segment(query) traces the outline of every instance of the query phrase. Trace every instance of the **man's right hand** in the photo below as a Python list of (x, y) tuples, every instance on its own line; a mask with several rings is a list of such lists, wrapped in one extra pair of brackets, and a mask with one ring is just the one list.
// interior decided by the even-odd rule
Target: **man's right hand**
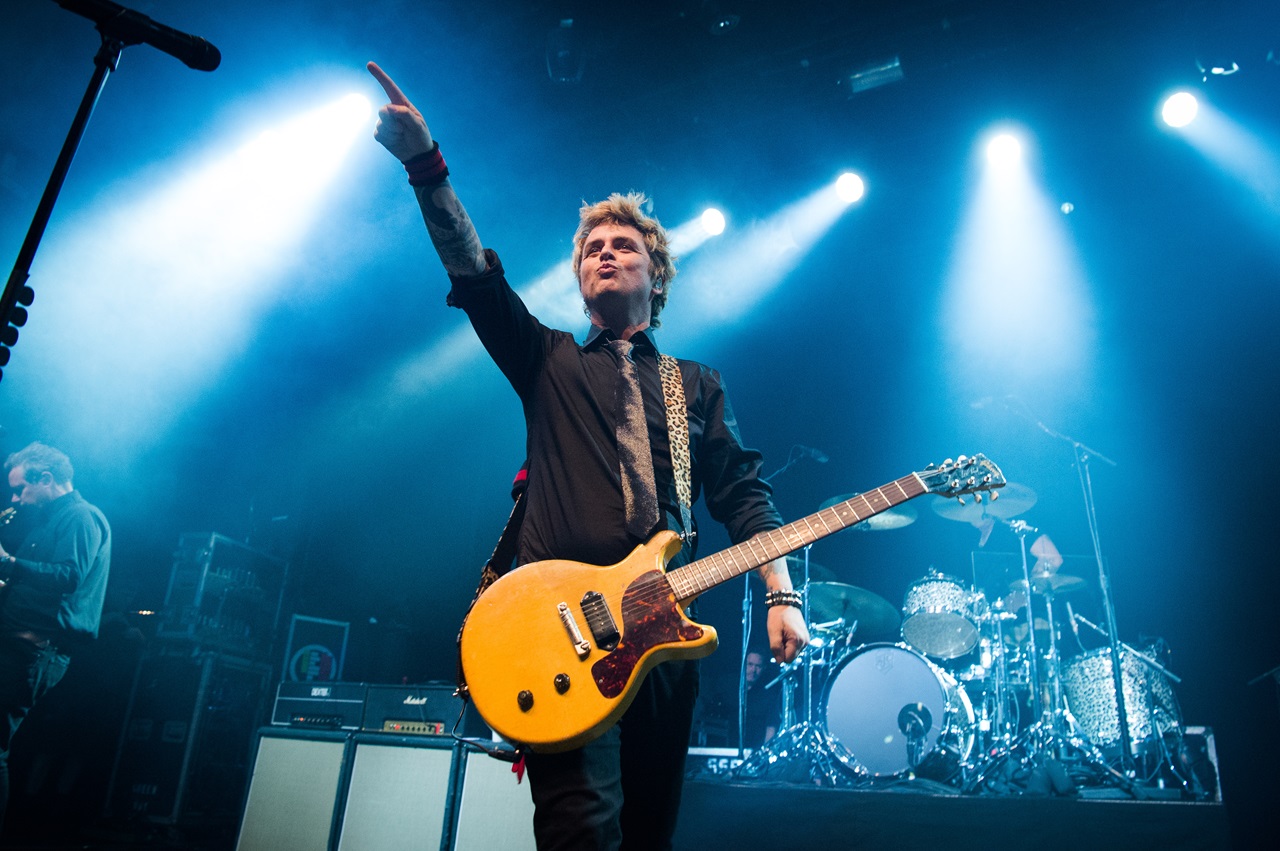
[(423, 116), (411, 103), (391, 78), (375, 62), (369, 62), (366, 67), (382, 87), (390, 102), (379, 110), (379, 120), (375, 132), (375, 139), (402, 162), (432, 150), (433, 141)]

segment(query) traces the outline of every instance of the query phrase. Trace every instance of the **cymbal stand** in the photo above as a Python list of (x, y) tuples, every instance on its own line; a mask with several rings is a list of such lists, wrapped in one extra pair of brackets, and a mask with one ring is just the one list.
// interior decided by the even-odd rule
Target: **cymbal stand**
[(979, 730), (987, 735), (986, 740), (982, 740), (983, 752), (992, 755), (1011, 746), (1016, 730), (1016, 719), (1010, 711), (1010, 677), (1005, 642), (1004, 621), (1015, 616), (1011, 613), (1005, 612), (1002, 601), (997, 600), (982, 617), (982, 624), (994, 624), (994, 634), (988, 632), (988, 637), (992, 642), (990, 649), (990, 665), (985, 658), (979, 661), (991, 674), (992, 690), (989, 695), (984, 694), (981, 722), (986, 728)]
[[(1016, 759), (1022, 769), (1039, 769), (1048, 775), (1050, 786), (1059, 794), (1068, 794), (1073, 787), (1062, 763), (1077, 757), (1100, 774), (1132, 793), (1134, 788), (1131, 780), (1110, 767), (1101, 751), (1089, 740), (1066, 706), (1061, 685), (1052, 589), (1046, 594), (1046, 619), (1049, 631), (1049, 645), (1042, 661), (1036, 642), (1032, 584), (1027, 557), (1026, 533), (1036, 530), (1021, 521), (1006, 522), (1020, 539), (1023, 581), (1027, 590), (1027, 612), (1030, 673), (1033, 710), (1038, 720), (1013, 742), (1006, 753), (995, 755), (984, 765), (980, 765), (965, 781), (965, 791), (974, 791), (997, 771)], [(1042, 685), (1049, 685), (1049, 705), (1045, 704)]]
[[(788, 665), (778, 685), (785, 689), (797, 687), (793, 675), (799, 670), (802, 715), (797, 721), (794, 701), (785, 690), (783, 696), (783, 723), (788, 725), (759, 747), (732, 772), (734, 776), (741, 779), (794, 782), (831, 787), (853, 785), (854, 781), (847, 766), (836, 756), (836, 749), (824, 726), (813, 719), (813, 658), (817, 649), (807, 646), (798, 658)], [(803, 616), (806, 624), (810, 623), (809, 578), (809, 546), (803, 548), (804, 577), (802, 596)]]

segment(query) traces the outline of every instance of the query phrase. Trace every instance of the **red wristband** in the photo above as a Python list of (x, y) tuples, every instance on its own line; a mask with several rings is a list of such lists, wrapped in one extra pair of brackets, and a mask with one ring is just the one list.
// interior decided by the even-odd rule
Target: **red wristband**
[(408, 175), (409, 184), (416, 187), (425, 186), (433, 186), (443, 182), (449, 175), (448, 169), (439, 150), (438, 142), (434, 142), (431, 150), (418, 155), (403, 163)]

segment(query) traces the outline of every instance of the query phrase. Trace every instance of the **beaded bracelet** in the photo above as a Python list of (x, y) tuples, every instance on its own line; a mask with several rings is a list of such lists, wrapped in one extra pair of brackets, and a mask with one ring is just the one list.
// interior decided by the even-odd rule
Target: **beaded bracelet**
[(803, 608), (803, 601), (800, 593), (793, 590), (776, 590), (766, 592), (764, 600), (767, 607), (780, 606), (789, 606), (797, 608)]
[(440, 184), (449, 176), (449, 171), (440, 152), (438, 142), (433, 141), (433, 146), (429, 151), (416, 155), (403, 163), (408, 175), (408, 181), (411, 186), (418, 187), (428, 187)]

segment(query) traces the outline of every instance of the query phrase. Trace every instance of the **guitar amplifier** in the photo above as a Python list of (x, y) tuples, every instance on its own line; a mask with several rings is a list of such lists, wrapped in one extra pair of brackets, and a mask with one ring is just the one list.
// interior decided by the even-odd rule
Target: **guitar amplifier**
[(296, 682), (284, 681), (279, 684), (271, 722), (275, 726), (303, 727), (336, 730), (360, 730), (364, 714), (368, 685), (363, 683), (319, 682)]
[(454, 696), (454, 686), (446, 683), (429, 683), (418, 685), (369, 685), (367, 695), (363, 723), (364, 731), (433, 736), (450, 736), (461, 712), (463, 716), (457, 732), (463, 737), (490, 739), (492, 734), (472, 705), (464, 703), (462, 699)]

